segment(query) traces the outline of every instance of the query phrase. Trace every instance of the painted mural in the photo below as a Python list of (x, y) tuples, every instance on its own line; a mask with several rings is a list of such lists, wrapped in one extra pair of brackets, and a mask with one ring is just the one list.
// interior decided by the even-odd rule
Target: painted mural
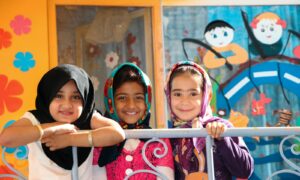
[[(0, 10), (1, 14), (0, 23), (0, 132), (21, 117), (26, 110), (34, 108), (36, 86), (42, 74), (49, 68), (48, 55), (46, 1), (29, 0), (25, 2), (13, 0), (11, 1), (0, 1)], [(8, 148), (0, 145), (0, 179), (8, 180), (9, 179), (25, 179), (28, 175), (28, 165), (27, 156), (28, 150), (26, 146), (22, 146), (15, 148)]]
[[(167, 68), (179, 60), (188, 60), (196, 62), (206, 68), (212, 81), (215, 95), (212, 103), (214, 113), (219, 116), (227, 118), (237, 127), (279, 127), (300, 126), (300, 120), (300, 22), (300, 6), (217, 6), (215, 7), (166, 7), (163, 12), (165, 59)], [(296, 179), (300, 177), (300, 145), (299, 140), (283, 140), (283, 137), (244, 137), (246, 142), (255, 160), (255, 170), (250, 179), (265, 179), (275, 172), (285, 169), (293, 169), (292, 173), (281, 173), (277, 176), (281, 179)], [(299, 144), (288, 149), (295, 142)], [(286, 157), (290, 158), (289, 162), (285, 161)], [(284, 149), (282, 155), (280, 148)]]

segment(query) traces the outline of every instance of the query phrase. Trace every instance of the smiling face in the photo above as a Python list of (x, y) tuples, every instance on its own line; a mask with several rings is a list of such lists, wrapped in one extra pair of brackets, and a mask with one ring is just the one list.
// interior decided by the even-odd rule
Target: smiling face
[(174, 77), (174, 78), (171, 83), (171, 98), (170, 96), (171, 102), (171, 107), (172, 111), (175, 115), (177, 117), (181, 120), (186, 121), (193, 119), (199, 115), (201, 110), (202, 95), (201, 90), (201, 85), (202, 81), (200, 76), (198, 75), (192, 75), (188, 73), (184, 73)]
[(135, 124), (138, 120), (142, 119), (145, 114), (146, 110), (145, 98), (144, 93), (144, 89), (141, 85), (136, 82), (125, 82), (118, 88), (116, 90), (114, 97), (114, 102), (117, 114), (120, 119), (128, 124)]
[(205, 38), (206, 40), (211, 46), (216, 47), (222, 47), (226, 46), (230, 43), (231, 43), (234, 37), (234, 30), (228, 27), (216, 27), (216, 28), (209, 31), (205, 33)]
[(253, 33), (257, 40), (264, 44), (270, 45), (274, 44), (280, 40), (282, 36), (283, 30), (282, 26), (276, 23), (277, 20), (273, 19), (262, 19), (257, 23), (256, 28), (253, 28)]
[(50, 104), (49, 109), (50, 113), (53, 118), (54, 119), (59, 122), (71, 123), (77, 120), (80, 116), (83, 110), (83, 101), (75, 83), (73, 80), (70, 80), (60, 89), (52, 100)]

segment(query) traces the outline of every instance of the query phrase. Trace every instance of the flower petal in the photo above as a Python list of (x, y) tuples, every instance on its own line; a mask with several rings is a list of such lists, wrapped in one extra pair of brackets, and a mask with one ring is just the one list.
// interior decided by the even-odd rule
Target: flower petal
[(6, 92), (10, 94), (11, 95), (18, 95), (22, 94), (24, 90), (23, 87), (20, 82), (15, 80), (11, 80), (9, 83), (7, 89), (6, 87)]
[(14, 112), (18, 110), (19, 110), (23, 103), (23, 102), (20, 98), (14, 97), (7, 97), (5, 102), (6, 104), (7, 110), (10, 112)]

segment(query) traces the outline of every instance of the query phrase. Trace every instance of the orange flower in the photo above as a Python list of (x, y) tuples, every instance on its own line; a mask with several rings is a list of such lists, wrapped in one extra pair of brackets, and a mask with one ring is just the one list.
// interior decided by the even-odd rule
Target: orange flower
[(3, 75), (0, 74), (0, 114), (1, 116), (4, 112), (6, 107), (9, 112), (14, 112), (18, 110), (22, 105), (22, 99), (16, 97), (14, 96), (19, 95), (23, 93), (23, 88), (20, 82), (19, 82), (15, 80), (11, 80), (9, 83), (7, 76)]
[[(7, 167), (3, 165), (1, 165), (0, 168), (0, 174), (4, 175), (7, 174), (14, 174), (14, 175), (16, 174)], [(13, 178), (7, 178), (9, 177), (1, 179), (2, 180), (13, 180)], [(9, 164), (12, 166), (14, 165)]]
[(11, 39), (12, 37), (10, 33), (1, 28), (0, 29), (0, 50), (3, 48), (8, 48), (11, 44)]

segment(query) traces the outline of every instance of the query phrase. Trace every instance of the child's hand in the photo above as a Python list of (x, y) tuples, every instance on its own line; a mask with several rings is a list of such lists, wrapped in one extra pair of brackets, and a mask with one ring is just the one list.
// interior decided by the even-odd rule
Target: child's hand
[(41, 142), (46, 144), (45, 145), (52, 151), (56, 151), (55, 150), (64, 148), (68, 146), (70, 146), (71, 142), (70, 144), (70, 134), (55, 134), (48, 137), (44, 138), (43, 138)]
[(72, 133), (76, 132), (78, 129), (75, 125), (71, 124), (63, 123), (65, 124), (60, 124), (44, 129), (44, 134), (43, 138), (46, 138), (53, 135), (57, 135), (61, 134)]
[(77, 131), (78, 129), (75, 125), (71, 124), (65, 124), (61, 125), (53, 127), (54, 129), (54, 134), (57, 135), (69, 133), (73, 133)]
[(225, 124), (224, 123), (215, 121), (216, 122), (211, 122), (206, 125), (206, 129), (208, 134), (212, 137), (217, 139), (220, 140), (221, 138), (220, 139), (221, 134), (225, 132), (227, 128)]

